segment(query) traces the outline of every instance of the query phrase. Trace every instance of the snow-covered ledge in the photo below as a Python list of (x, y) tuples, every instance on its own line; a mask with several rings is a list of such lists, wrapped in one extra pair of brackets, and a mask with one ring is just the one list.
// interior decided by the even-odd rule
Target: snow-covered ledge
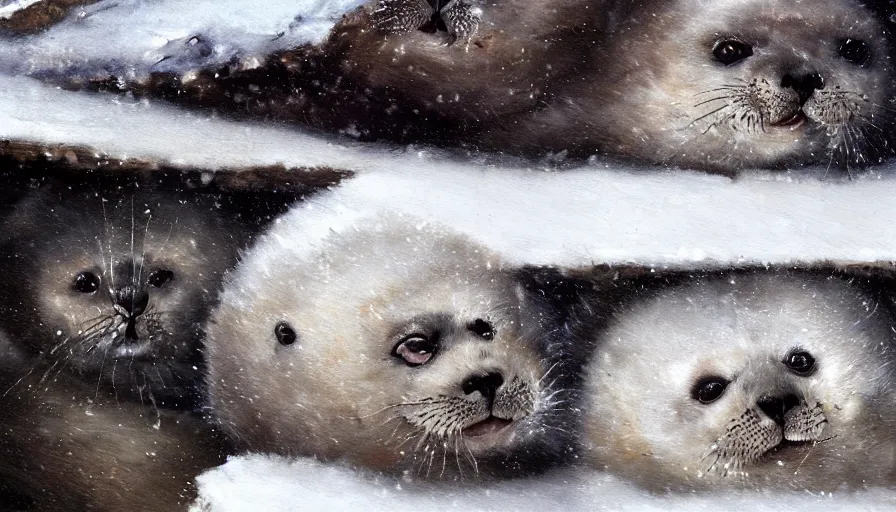
[(274, 127), (217, 119), (203, 113), (187, 112), (160, 102), (133, 102), (115, 95), (70, 93), (27, 78), (0, 77), (0, 140), (16, 140), (92, 147), (112, 158), (144, 160), (211, 170), (284, 165), (288, 168), (331, 168), (355, 171), (359, 174), (339, 187), (345, 201), (371, 208), (393, 208), (444, 223), (505, 254), (513, 262), (577, 267), (597, 263), (635, 263), (692, 267), (724, 264), (837, 262), (842, 263), (896, 261), (896, 200), (896, 175), (884, 169), (856, 179), (832, 181), (790, 174), (752, 174), (736, 179), (682, 171), (644, 171), (596, 162), (580, 168), (559, 171), (472, 161), (431, 150), (359, 144), (303, 132), (293, 127)]
[(793, 512), (890, 510), (896, 502), (896, 491), (880, 489), (827, 494), (805, 491), (785, 493), (739, 492), (670, 495), (666, 496), (650, 495), (632, 485), (605, 474), (588, 470), (559, 470), (542, 477), (477, 486), (471, 483), (429, 484), (408, 478), (384, 476), (304, 459), (291, 461), (271, 456), (256, 455), (233, 458), (224, 465), (201, 475), (197, 480), (200, 496), (191, 512), (239, 512), (257, 510), (280, 512), (299, 510), (311, 511), (362, 510), (369, 512), (416, 512), (432, 510), (493, 511), (534, 511), (561, 510), (573, 512), (602, 510), (642, 512), (657, 511), (720, 512), (731, 511), (772, 512)]

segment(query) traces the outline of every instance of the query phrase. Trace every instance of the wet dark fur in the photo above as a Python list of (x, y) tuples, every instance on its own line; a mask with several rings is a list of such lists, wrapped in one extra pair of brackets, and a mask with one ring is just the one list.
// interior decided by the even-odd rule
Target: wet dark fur
[(22, 360), (10, 361), (11, 353), (0, 351), (0, 412), (0, 497), (3, 509), (54, 511), (85, 510), (115, 511), (122, 510), (182, 510), (196, 497), (195, 478), (200, 472), (224, 462), (222, 438), (202, 418), (190, 413), (161, 410), (135, 403), (117, 402), (113, 395), (63, 373), (51, 372), (32, 361), (25, 366), (33, 370), (22, 375)]
[[(708, 265), (709, 268), (694, 270), (683, 268), (655, 268), (632, 265), (598, 265), (588, 268), (569, 270), (562, 273), (566, 282), (576, 283), (579, 288), (586, 290), (581, 294), (582, 306), (595, 315), (585, 327), (592, 325), (592, 334), (604, 328), (616, 316), (625, 313), (633, 303), (648, 300), (669, 288), (683, 285), (691, 281), (727, 275), (733, 276), (760, 273), (783, 273), (821, 278), (840, 279), (847, 281), (870, 296), (879, 306), (886, 309), (892, 318), (896, 318), (896, 264), (843, 264), (827, 261), (793, 265), (744, 265), (740, 266), (722, 265)], [(579, 329), (577, 335), (588, 332)], [(563, 297), (572, 297), (567, 291)]]

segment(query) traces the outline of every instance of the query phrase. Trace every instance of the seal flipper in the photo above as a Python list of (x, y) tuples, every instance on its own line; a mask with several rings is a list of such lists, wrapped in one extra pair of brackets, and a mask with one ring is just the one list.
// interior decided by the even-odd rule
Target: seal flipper
[(372, 13), (373, 25), (382, 32), (399, 34), (408, 33), (421, 28), (429, 21), (431, 17), (436, 16), (438, 11), (433, 8), (426, 0), (379, 0), (378, 4)]

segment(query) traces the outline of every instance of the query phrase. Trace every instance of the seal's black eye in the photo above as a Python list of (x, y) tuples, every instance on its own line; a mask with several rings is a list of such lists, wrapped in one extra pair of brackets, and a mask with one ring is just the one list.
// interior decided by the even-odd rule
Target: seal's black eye
[(297, 340), (297, 335), (293, 328), (287, 322), (280, 322), (275, 327), (274, 332), (277, 339), (280, 344), (286, 346), (293, 345)]
[(753, 55), (753, 49), (751, 45), (742, 42), (734, 39), (727, 39), (716, 42), (713, 48), (713, 55), (715, 59), (725, 65), (731, 65), (747, 58)]
[(99, 289), (100, 284), (100, 280), (98, 276), (91, 272), (86, 271), (78, 274), (75, 278), (72, 284), (72, 289), (80, 293), (92, 293)]
[(477, 319), (467, 325), (467, 329), (486, 340), (493, 340), (495, 332), (492, 324), (482, 319)]
[(173, 271), (166, 269), (161, 269), (153, 272), (149, 275), (148, 280), (148, 284), (154, 287), (160, 287), (174, 279), (174, 275)]
[(814, 357), (808, 352), (800, 350), (794, 350), (787, 355), (783, 361), (786, 366), (797, 375), (804, 376), (809, 376), (816, 370), (816, 362)]
[(432, 359), (438, 349), (438, 345), (435, 340), (422, 334), (412, 334), (404, 338), (393, 348), (392, 355), (399, 358), (403, 359), (407, 365), (412, 367), (419, 366), (426, 363)]
[(692, 397), (702, 403), (707, 404), (711, 403), (721, 397), (730, 382), (722, 377), (707, 377), (699, 380), (694, 387), (692, 391)]
[(839, 55), (848, 61), (860, 66), (866, 64), (870, 57), (870, 50), (869, 46), (865, 41), (858, 39), (847, 38), (839, 40), (838, 51)]

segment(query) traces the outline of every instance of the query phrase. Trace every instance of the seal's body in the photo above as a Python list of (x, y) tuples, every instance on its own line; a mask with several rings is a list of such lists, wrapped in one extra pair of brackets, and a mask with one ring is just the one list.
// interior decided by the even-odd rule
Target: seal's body
[(186, 507), (195, 496), (194, 478), (202, 471), (224, 462), (223, 438), (202, 418), (190, 413), (165, 410), (132, 402), (116, 401), (114, 395), (51, 366), (27, 358), (4, 336), (0, 335), (0, 442), (0, 493), (6, 506), (28, 510), (172, 510)]

